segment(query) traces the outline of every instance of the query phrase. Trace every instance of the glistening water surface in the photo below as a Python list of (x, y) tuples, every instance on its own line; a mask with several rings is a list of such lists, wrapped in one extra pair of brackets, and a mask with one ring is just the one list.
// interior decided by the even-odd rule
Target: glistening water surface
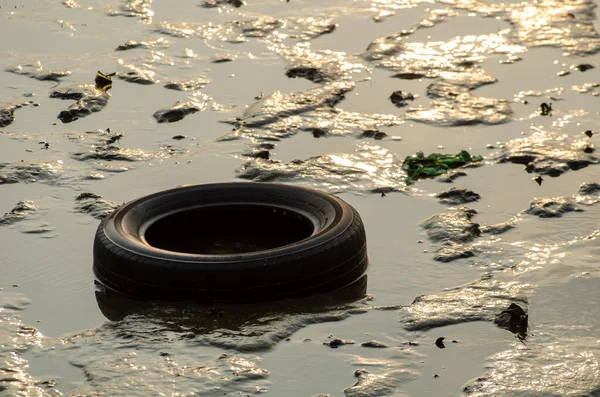
[[(600, 177), (596, 147), (600, 129), (600, 40), (596, 1), (365, 0), (320, 2), (309, 0), (198, 0), (183, 2), (153, 0), (0, 0), (0, 214), (0, 369), (0, 395), (47, 396), (249, 395), (296, 396), (600, 396), (598, 291), (600, 286)], [(297, 184), (335, 193), (357, 208), (365, 223), (371, 262), (366, 297), (357, 300), (289, 301), (249, 306), (180, 304), (165, 307), (154, 303), (125, 313), (119, 300), (104, 301), (106, 294), (92, 280), (92, 240), (99, 220), (123, 202), (177, 185), (242, 180)], [(407, 186), (402, 161), (417, 152), (454, 154), (464, 150), (484, 156), (482, 162)], [(528, 313), (527, 331), (513, 333), (501, 319), (512, 318), (511, 303)], [(111, 90), (99, 90), (93, 82), (97, 71), (114, 75)]]

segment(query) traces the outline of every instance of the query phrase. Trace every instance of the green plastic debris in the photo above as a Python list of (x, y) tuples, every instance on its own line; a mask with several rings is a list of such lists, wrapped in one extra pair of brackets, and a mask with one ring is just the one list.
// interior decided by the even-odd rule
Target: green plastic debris
[(402, 169), (406, 171), (408, 175), (406, 181), (406, 185), (412, 185), (416, 179), (438, 176), (447, 172), (451, 169), (457, 168), (470, 163), (483, 161), (483, 157), (479, 155), (475, 155), (471, 156), (467, 151), (463, 150), (456, 155), (448, 154), (433, 153), (426, 157), (424, 156), (423, 152), (418, 152), (413, 156), (407, 156), (402, 165)]

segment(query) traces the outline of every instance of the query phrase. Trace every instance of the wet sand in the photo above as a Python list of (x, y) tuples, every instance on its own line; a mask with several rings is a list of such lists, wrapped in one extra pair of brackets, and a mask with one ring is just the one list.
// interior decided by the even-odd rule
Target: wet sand
[[(577, 0), (570, 2), (397, 1), (391, 0), (316, 3), (309, 1), (197, 1), (192, 3), (143, 0), (0, 2), (0, 215), (0, 358), (0, 395), (162, 395), (385, 396), (593, 395), (600, 390), (597, 302), (600, 181), (598, 177), (600, 35), (596, 1)], [(107, 299), (94, 283), (91, 242), (100, 219), (118, 205), (143, 195), (180, 185), (238, 180), (271, 181), (311, 187), (337, 194), (358, 209), (366, 226), (370, 263), (366, 297), (340, 301), (289, 301), (257, 306), (153, 304), (124, 313), (122, 301)], [(485, 157), (481, 165), (462, 168), (456, 179), (430, 178), (407, 185), (402, 160), (418, 152), (458, 153), (462, 149)], [(526, 336), (515, 334), (493, 322), (512, 302), (521, 305), (530, 317)], [(436, 196), (453, 188), (466, 190), (475, 201), (444, 203)], [(94, 88), (95, 72), (116, 73), (109, 93)], [(335, 339), (355, 342), (332, 348), (325, 344)], [(444, 350), (434, 343), (445, 336)]]

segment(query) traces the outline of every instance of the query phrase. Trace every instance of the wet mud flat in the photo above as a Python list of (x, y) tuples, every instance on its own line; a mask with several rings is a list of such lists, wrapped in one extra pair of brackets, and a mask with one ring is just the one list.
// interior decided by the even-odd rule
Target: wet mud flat
[[(438, 1), (434, 2), (384, 0), (317, 3), (305, 1), (201, 1), (186, 3), (130, 0), (0, 3), (0, 271), (0, 395), (153, 395), (418, 396), (595, 395), (600, 389), (597, 304), (600, 219), (599, 154), (600, 39), (597, 2), (588, 0), (531, 2)], [(290, 183), (335, 193), (360, 210), (366, 228), (371, 266), (366, 281), (346, 295), (252, 305), (140, 302), (122, 297), (93, 282), (91, 246), (97, 222), (127, 200), (178, 185), (238, 180)], [(465, 151), (471, 160), (445, 166), (422, 159), (448, 159)], [(408, 168), (406, 159), (420, 154), (421, 160)]]

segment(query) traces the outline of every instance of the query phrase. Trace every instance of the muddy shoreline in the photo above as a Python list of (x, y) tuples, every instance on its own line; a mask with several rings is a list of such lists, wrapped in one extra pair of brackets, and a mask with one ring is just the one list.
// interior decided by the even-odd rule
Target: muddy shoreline
[[(0, 395), (149, 395), (160, 394), (330, 396), (439, 395), (592, 395), (600, 390), (597, 307), (600, 192), (598, 173), (600, 40), (597, 1), (549, 2), (362, 1), (316, 4), (306, 1), (197, 1), (192, 3), (122, 0), (0, 3), (0, 215), (0, 270)], [(320, 189), (338, 195), (358, 209), (365, 224), (371, 265), (365, 295), (340, 302), (285, 302), (253, 307), (222, 305), (135, 305), (107, 298), (93, 280), (91, 246), (99, 220), (119, 205), (143, 195), (180, 185), (241, 180), (288, 183)], [(418, 153), (455, 155), (464, 151), (483, 160), (407, 182), (405, 159)]]

